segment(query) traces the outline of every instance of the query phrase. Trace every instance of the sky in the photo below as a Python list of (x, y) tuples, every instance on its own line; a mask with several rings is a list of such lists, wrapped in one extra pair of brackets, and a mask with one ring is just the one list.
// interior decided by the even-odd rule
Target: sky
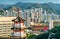
[(11, 4), (9, 5), (14, 4), (20, 2), (25, 2), (30, 3), (28, 2), (33, 3), (46, 3), (51, 2), (60, 4), (60, 0), (0, 0), (0, 4)]

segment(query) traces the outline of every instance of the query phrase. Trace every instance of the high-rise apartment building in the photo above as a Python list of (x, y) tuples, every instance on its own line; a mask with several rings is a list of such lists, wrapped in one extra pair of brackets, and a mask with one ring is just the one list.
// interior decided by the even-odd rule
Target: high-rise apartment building
[(0, 17), (0, 37), (10, 37), (12, 32), (14, 31), (11, 30), (13, 23), (11, 20), (17, 17)]

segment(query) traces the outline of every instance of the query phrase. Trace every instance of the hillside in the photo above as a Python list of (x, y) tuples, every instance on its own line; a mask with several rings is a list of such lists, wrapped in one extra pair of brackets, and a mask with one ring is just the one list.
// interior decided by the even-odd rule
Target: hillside
[(60, 4), (50, 3), (39, 3), (41, 4), (35, 3), (26, 3), (18, 2), (18, 3), (11, 5), (0, 5), (0, 8), (2, 8), (6, 10), (7, 9), (9, 9), (15, 6), (16, 7), (20, 7), (21, 9), (25, 9), (38, 8), (42, 8), (48, 12), (46, 13), (53, 13), (60, 14)]

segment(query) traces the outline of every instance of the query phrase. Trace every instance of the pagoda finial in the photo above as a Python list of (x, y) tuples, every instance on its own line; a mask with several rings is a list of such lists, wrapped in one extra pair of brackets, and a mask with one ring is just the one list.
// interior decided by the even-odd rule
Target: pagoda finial
[(18, 8), (18, 17), (20, 17), (20, 8)]

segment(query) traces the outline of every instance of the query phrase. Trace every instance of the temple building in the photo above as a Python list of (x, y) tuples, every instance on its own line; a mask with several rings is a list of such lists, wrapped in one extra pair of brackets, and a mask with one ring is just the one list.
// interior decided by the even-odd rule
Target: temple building
[(11, 29), (13, 30), (12, 36), (15, 37), (20, 37), (21, 39), (24, 38), (25, 39), (26, 38), (26, 34), (25, 29), (26, 28), (24, 24), (24, 20), (25, 21), (22, 17), (21, 19), (19, 12), (20, 13), (18, 8), (18, 14), (17, 18), (12, 20), (14, 23)]

